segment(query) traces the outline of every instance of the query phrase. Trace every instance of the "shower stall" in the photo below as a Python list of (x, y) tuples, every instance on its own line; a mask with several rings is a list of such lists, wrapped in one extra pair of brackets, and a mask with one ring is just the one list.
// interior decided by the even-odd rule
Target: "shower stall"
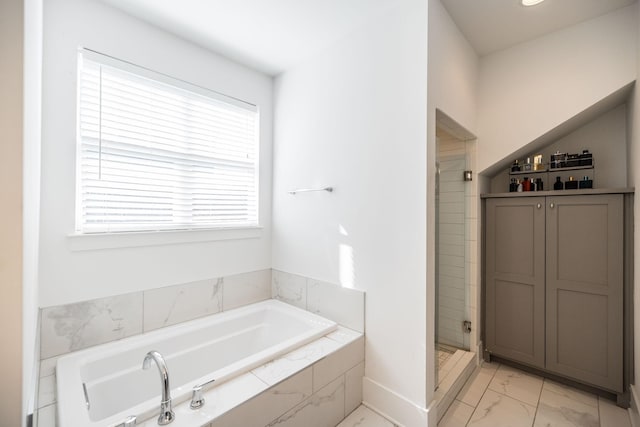
[[(447, 375), (463, 375), (472, 371), (477, 342), (472, 333), (478, 325), (474, 324), (477, 313), (477, 223), (478, 219), (477, 188), (473, 172), (475, 162), (476, 138), (456, 122), (438, 110), (436, 116), (436, 179), (435, 208), (436, 212), (435, 255), (435, 351), (436, 389), (438, 393), (445, 394), (448, 390), (438, 389)], [(461, 381), (445, 381), (449, 384)]]

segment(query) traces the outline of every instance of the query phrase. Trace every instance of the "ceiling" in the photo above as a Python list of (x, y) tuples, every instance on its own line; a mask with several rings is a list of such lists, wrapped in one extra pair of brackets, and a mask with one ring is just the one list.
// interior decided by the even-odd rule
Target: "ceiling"
[(179, 0), (101, 0), (104, 2), (140, 19), (238, 62), (268, 74), (275, 75), (344, 37), (369, 20), (383, 15), (398, 4), (398, 0)]
[[(101, 1), (162, 29), (238, 62), (270, 75), (276, 75), (344, 37), (368, 21), (382, 16), (401, 3), (396, 0), (140, 0), (101, 0)], [(518, 0), (441, 0), (448, 12), (479, 55), (485, 55), (595, 17), (635, 2), (637, 0), (549, 0), (532, 7), (523, 7)]]
[(481, 56), (527, 41), (566, 27), (582, 22), (634, 3), (637, 0), (547, 0), (535, 6), (525, 7), (521, 5), (520, 0), (441, 0), (446, 9), (477, 53)]

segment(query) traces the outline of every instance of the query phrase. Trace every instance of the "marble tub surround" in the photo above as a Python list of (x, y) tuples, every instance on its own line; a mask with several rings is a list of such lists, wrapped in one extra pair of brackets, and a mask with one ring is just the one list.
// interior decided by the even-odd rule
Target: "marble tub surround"
[[(307, 427), (335, 426), (362, 403), (362, 377), (364, 373), (364, 337), (360, 333), (340, 327), (337, 333), (330, 334), (277, 359), (251, 371), (251, 374), (263, 384), (264, 390), (205, 425), (209, 427), (254, 426), (303, 426)], [(326, 380), (321, 386), (317, 382), (320, 375)]]
[(364, 332), (365, 328), (365, 293), (359, 290), (347, 288), (334, 284), (274, 269), (272, 273), (272, 297), (312, 312), (334, 321), (353, 330)]
[(440, 427), (474, 427), (479, 426), (508, 427), (631, 427), (628, 411), (618, 407), (611, 401), (569, 386), (535, 376), (516, 369), (495, 363), (483, 363), (469, 379), (438, 425)]
[[(192, 427), (197, 426), (216, 427), (281, 425), (288, 426), (335, 426), (362, 403), (362, 378), (364, 374), (364, 336), (359, 332), (340, 327), (336, 331), (235, 378), (206, 391), (204, 395), (206, 402), (204, 407), (196, 411), (190, 410), (188, 401), (175, 406), (176, 420), (170, 425), (178, 427)], [(42, 408), (36, 413), (34, 427), (55, 427), (56, 400), (51, 404)], [(56, 383), (52, 367), (57, 357), (41, 362), (41, 372), (50, 374), (51, 383)], [(137, 424), (146, 427), (157, 427), (156, 417)], [(321, 386), (320, 377), (326, 385)], [(327, 419), (334, 424), (325, 424)]]
[(144, 291), (143, 316), (143, 328), (145, 332), (169, 326), (186, 321), (217, 313), (223, 311), (223, 294), (224, 278), (206, 280)]
[(143, 296), (141, 292), (130, 294), (42, 309), (40, 334), (41, 350), (41, 358), (45, 359), (51, 357), (139, 334), (143, 332), (143, 319), (142, 314)]
[(158, 288), (146, 291), (53, 307), (43, 308), (41, 315), (41, 358), (45, 359), (131, 336), (242, 306), (270, 298), (271, 292), (271, 269), (258, 271)]

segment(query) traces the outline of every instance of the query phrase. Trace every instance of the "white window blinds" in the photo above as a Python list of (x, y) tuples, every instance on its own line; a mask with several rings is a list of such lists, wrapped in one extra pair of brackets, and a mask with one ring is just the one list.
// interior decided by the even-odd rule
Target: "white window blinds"
[(83, 50), (80, 55), (79, 70), (79, 121), (77, 229), (83, 233), (255, 226), (258, 222), (258, 111), (254, 106), (112, 58)]

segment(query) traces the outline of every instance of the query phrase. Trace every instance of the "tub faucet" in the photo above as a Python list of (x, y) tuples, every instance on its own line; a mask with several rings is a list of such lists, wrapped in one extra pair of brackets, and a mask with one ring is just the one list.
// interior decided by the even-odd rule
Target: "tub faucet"
[(143, 369), (148, 369), (151, 365), (152, 359), (156, 364), (159, 371), (162, 383), (162, 393), (160, 409), (160, 414), (158, 418), (158, 425), (166, 425), (170, 423), (174, 420), (175, 416), (174, 412), (172, 410), (172, 405), (170, 393), (169, 375), (165, 361), (162, 355), (156, 351), (149, 351), (146, 355), (143, 362)]

